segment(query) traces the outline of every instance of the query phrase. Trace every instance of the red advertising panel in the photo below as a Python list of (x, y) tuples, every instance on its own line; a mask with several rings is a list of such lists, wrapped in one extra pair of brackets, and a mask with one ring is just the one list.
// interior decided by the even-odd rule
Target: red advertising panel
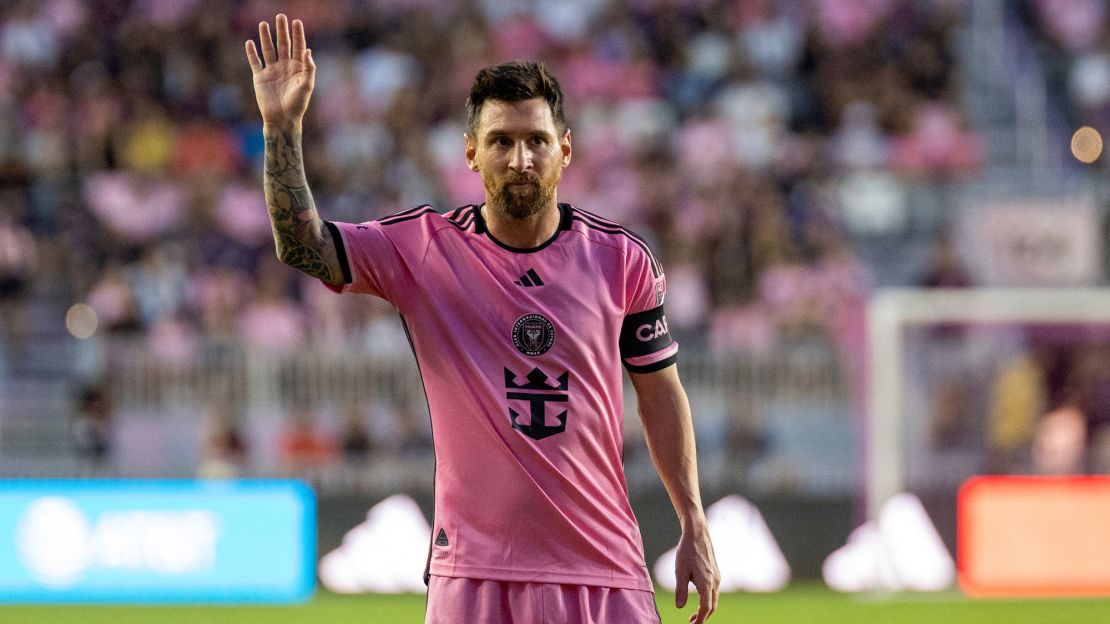
[(960, 585), (967, 594), (977, 596), (1110, 596), (1110, 476), (1042, 477), (975, 477), (961, 487), (958, 504), (958, 564)]

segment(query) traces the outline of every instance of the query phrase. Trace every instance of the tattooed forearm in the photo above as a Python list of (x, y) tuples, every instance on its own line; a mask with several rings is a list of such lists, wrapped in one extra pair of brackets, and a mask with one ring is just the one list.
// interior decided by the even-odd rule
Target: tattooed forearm
[(277, 255), (287, 265), (331, 283), (337, 283), (335, 265), (328, 259), (335, 256), (333, 244), (319, 217), (306, 180), (301, 145), (301, 129), (296, 126), (264, 125), (265, 150), (264, 181), (265, 195), (274, 235)]

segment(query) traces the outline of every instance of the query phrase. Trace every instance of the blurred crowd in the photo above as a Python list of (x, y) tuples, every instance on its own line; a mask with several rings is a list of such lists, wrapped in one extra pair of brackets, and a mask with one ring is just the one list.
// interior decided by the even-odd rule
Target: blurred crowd
[[(135, 338), (166, 362), (190, 361), (207, 344), (236, 340), (280, 356), (307, 345), (408, 352), (389, 305), (365, 297), (338, 297), (276, 260), (261, 185), (262, 135), (242, 42), (257, 35), (257, 24), (281, 12), (302, 19), (319, 73), (304, 132), (306, 166), (315, 201), (325, 219), (360, 222), (428, 202), (442, 211), (482, 200), (482, 184), (463, 162), (464, 102), (473, 74), (484, 65), (511, 59), (542, 59), (563, 83), (576, 153), (560, 187), (560, 199), (617, 220), (648, 238), (668, 271), (670, 325), (685, 343), (729, 353), (767, 352), (791, 340), (819, 338), (840, 352), (853, 370), (862, 366), (863, 308), (873, 283), (872, 270), (857, 254), (852, 239), (893, 230), (908, 219), (906, 195), (915, 185), (946, 184), (973, 177), (986, 165), (987, 150), (962, 113), (954, 37), (969, 0), (538, 0), (228, 1), (220, 0), (13, 0), (0, 4), (0, 307), (7, 355), (20, 349), (20, 306), (31, 293), (92, 305), (104, 333)], [(1025, 18), (1070, 84), (1066, 105), (1088, 120), (1110, 113), (1110, 57), (1105, 52), (1105, 5), (1091, 0), (1042, 0), (1022, 3)], [(942, 239), (923, 284), (971, 285)], [(1084, 20), (1059, 7), (1082, 7)]]
[(1089, 125), (1101, 131), (1110, 126), (1110, 31), (1107, 27), (1110, 16), (1110, 6), (1100, 0), (1024, 0), (1019, 4), (1021, 21), (1032, 35), (1038, 57), (1043, 63), (1049, 93), (1057, 107), (1065, 113), (1071, 126)]
[(848, 333), (869, 287), (868, 269), (853, 256), (846, 221), (893, 192), (906, 180), (958, 177), (978, 168), (983, 152), (960, 118), (949, 38), (959, 4), (846, 0), (729, 2), (720, 0), (527, 2), (399, 0), (387, 2), (228, 2), (208, 0), (50, 1), (7, 2), (0, 10), (0, 187), (5, 196), (0, 231), (28, 229), (27, 250), (2, 259), (13, 280), (43, 280), (74, 301), (89, 301), (107, 331), (140, 335), (168, 358), (187, 358), (200, 340), (237, 336), (260, 348), (286, 353), (311, 339), (344, 345), (371, 336), (389, 310), (369, 302), (338, 298), (276, 263), (260, 184), (262, 132), (241, 44), (279, 10), (303, 19), (320, 73), (305, 130), (306, 162), (315, 200), (327, 220), (365, 221), (428, 201), (443, 210), (481, 200), (481, 185), (462, 160), (463, 101), (476, 69), (511, 58), (541, 59), (553, 67), (565, 88), (576, 151), (559, 198), (616, 219), (650, 239), (669, 270), (671, 325), (730, 351), (769, 349), (789, 331)]

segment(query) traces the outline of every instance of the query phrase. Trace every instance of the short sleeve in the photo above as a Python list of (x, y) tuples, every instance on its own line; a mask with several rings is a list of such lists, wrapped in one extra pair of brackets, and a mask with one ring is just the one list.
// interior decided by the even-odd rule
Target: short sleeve
[(678, 343), (671, 336), (664, 311), (664, 301), (666, 297), (666, 280), (661, 266), (644, 244), (630, 245), (626, 261), (626, 290), (625, 312), (620, 337), (620, 348), (622, 360), (629, 371), (639, 373), (653, 372), (674, 364), (677, 360)]
[(389, 236), (381, 222), (374, 221), (359, 224), (324, 222), (335, 240), (337, 254), (345, 283), (340, 287), (324, 284), (336, 292), (347, 292), (372, 295), (388, 300), (396, 305), (395, 297), (396, 293), (405, 291), (401, 283), (410, 272), (407, 267), (410, 263), (403, 252)]

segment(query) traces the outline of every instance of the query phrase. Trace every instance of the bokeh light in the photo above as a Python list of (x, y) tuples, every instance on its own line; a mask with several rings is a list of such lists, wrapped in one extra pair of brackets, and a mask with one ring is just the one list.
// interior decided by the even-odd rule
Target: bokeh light
[(1103, 147), (1103, 141), (1098, 131), (1088, 126), (1083, 126), (1076, 130), (1071, 139), (1071, 150), (1075, 158), (1084, 163), (1090, 164), (1096, 161), (1101, 154)]
[(89, 338), (95, 334), (98, 326), (98, 317), (94, 309), (90, 306), (84, 303), (78, 303), (71, 306), (67, 312), (66, 317), (66, 327), (70, 334), (79, 339), (84, 340)]

